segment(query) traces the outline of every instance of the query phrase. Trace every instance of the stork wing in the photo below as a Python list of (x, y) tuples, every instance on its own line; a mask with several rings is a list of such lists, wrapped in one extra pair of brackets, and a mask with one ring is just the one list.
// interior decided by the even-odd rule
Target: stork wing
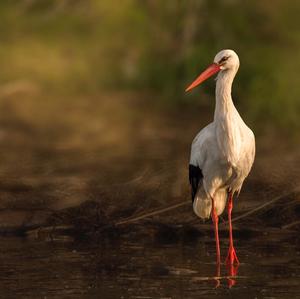
[(196, 194), (199, 186), (202, 182), (203, 176), (203, 168), (206, 157), (207, 147), (211, 142), (213, 138), (213, 124), (211, 123), (201, 130), (198, 134), (193, 141), (191, 150), (191, 154), (189, 168), (189, 179), (191, 186), (192, 200), (194, 200)]

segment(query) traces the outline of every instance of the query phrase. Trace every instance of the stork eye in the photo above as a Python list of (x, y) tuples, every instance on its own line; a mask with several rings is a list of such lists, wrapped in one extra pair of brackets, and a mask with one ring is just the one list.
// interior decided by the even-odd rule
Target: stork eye
[(219, 64), (224, 62), (228, 60), (229, 58), (229, 56), (224, 56), (219, 62)]

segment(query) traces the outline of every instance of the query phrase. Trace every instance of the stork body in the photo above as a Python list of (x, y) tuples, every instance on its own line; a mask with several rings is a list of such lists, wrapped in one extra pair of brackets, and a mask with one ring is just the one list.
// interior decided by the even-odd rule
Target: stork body
[(239, 67), (239, 59), (236, 53), (231, 50), (223, 50), (217, 54), (212, 65), (194, 81), (187, 91), (195, 87), (209, 77), (218, 72), (216, 83), (216, 104), (213, 122), (208, 125), (197, 134), (192, 144), (189, 170), (190, 170), (189, 178), (191, 182), (193, 206), (194, 211), (200, 218), (205, 219), (211, 216), (215, 225), (215, 230), (217, 246), (217, 262), (220, 262), (220, 255), (218, 235), (218, 215), (222, 214), (228, 199), (228, 213), (230, 229), (230, 246), (227, 258), (227, 263), (239, 262), (237, 258), (233, 245), (231, 221), (232, 199), (234, 193), (239, 193), (245, 179), (248, 175), (253, 164), (255, 153), (255, 140), (253, 132), (246, 125), (239, 114), (233, 103), (231, 95), (231, 89), (233, 81)]

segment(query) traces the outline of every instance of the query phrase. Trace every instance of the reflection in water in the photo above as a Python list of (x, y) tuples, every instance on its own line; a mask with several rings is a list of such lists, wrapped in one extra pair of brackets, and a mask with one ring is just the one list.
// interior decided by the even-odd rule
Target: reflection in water
[(120, 239), (112, 241), (104, 238), (94, 242), (68, 241), (44, 242), (13, 238), (1, 239), (0, 258), (0, 279), (1, 297), (6, 298), (22, 297), (27, 298), (41, 298), (45, 296), (54, 298), (230, 298), (237, 296), (237, 298), (297, 298), (300, 291), (300, 257), (299, 246), (297, 242), (292, 245), (288, 242), (272, 242), (257, 239), (255, 248), (249, 245), (248, 241), (236, 240), (240, 255), (243, 259), (237, 275), (237, 267), (227, 267), (223, 264), (215, 269), (216, 265), (211, 262), (211, 256), (207, 253), (214, 253), (214, 241), (206, 237), (191, 243), (174, 242), (169, 244), (162, 244), (144, 237), (129, 241)]
[(233, 287), (237, 282), (236, 278), (237, 279), (239, 264), (229, 264), (223, 265), (226, 267), (227, 271), (227, 276), (221, 276), (221, 266), (224, 266), (219, 263), (216, 263), (216, 272), (215, 276), (210, 279), (216, 280), (215, 281), (215, 288), (219, 288), (221, 285), (221, 280), (223, 279), (227, 279), (229, 288)]
[(216, 265), (216, 287), (217, 289), (220, 285), (220, 274), (221, 276), (220, 271), (220, 263), (217, 262)]

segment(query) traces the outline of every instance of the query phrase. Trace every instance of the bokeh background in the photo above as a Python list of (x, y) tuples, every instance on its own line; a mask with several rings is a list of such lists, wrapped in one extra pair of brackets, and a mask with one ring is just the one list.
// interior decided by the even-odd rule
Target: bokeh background
[[(54, 211), (79, 205), (87, 201), (97, 202), (106, 217), (113, 219), (127, 217), (170, 203), (189, 199), (187, 168), (191, 141), (198, 131), (212, 120), (214, 105), (214, 79), (210, 80), (191, 93), (185, 94), (184, 89), (212, 60), (218, 50), (231, 47), (240, 55), (241, 66), (233, 88), (234, 101), (242, 116), (257, 136), (257, 161), (245, 188), (244, 205), (250, 204), (291, 188), (296, 184), (298, 176), (300, 111), (298, 73), (300, 68), (299, 1), (245, 1), (225, 0), (149, 1), (125, 0), (120, 2), (89, 0), (3, 0), (0, 4), (0, 123), (1, 127), (0, 156), (1, 205), (3, 209), (2, 227), (43, 224)], [(187, 212), (193, 217), (189, 206)]]
[(78, 94), (91, 95), (102, 93), (106, 90), (117, 91), (125, 90), (154, 92), (156, 100), (165, 100), (175, 105), (179, 102), (190, 103), (206, 103), (205, 95), (212, 92), (213, 84), (207, 85), (190, 96), (184, 96), (183, 91), (185, 86), (202, 68), (210, 62), (215, 53), (224, 48), (233, 48), (239, 54), (242, 68), (237, 78), (234, 90), (236, 101), (244, 110), (248, 118), (253, 124), (262, 119), (275, 125), (298, 126), (299, 102), (299, 88), (297, 82), (299, 63), (299, 43), (300, 45), (298, 14), (300, 6), (297, 1), (237, 1), (233, 0), (193, 1), (141, 1), (125, 0), (117, 4), (109, 1), (53, 0), (36, 1), (32, 0), (18, 1), (1, 1), (1, 85), (21, 83), (41, 88), (45, 93), (73, 96)]

